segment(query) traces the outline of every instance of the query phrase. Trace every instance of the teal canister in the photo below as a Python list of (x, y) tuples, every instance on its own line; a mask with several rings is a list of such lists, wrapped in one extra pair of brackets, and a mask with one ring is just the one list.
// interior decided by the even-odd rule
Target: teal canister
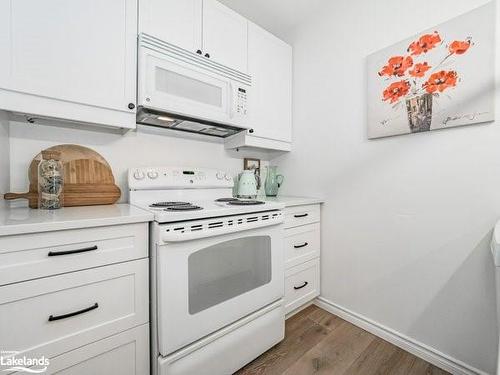
[(282, 184), (284, 180), (284, 175), (278, 174), (276, 166), (267, 167), (267, 173), (265, 183), (265, 190), (266, 196), (271, 197), (275, 197), (278, 195), (278, 191)]

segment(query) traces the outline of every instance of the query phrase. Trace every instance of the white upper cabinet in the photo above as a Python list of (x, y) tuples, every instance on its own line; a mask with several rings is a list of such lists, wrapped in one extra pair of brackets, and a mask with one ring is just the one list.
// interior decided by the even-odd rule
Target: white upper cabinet
[(192, 52), (202, 51), (202, 0), (141, 0), (139, 13), (140, 17), (139, 25), (140, 31), (172, 44)]
[(0, 109), (44, 116), (125, 128), (135, 128), (136, 77), (137, 0), (0, 0), (0, 96)]
[(248, 55), (249, 73), (252, 77), (252, 90), (249, 100), (251, 126), (254, 131), (251, 135), (289, 143), (292, 143), (292, 48), (287, 44), (268, 32), (253, 23), (249, 23), (248, 42)]
[(198, 53), (201, 57), (205, 58), (241, 72), (247, 73), (248, 48), (247, 27), (248, 21), (243, 17), (215, 0), (140, 0), (139, 31), (194, 53)]
[(205, 57), (209, 57), (214, 61), (242, 72), (247, 72), (248, 54), (248, 21), (234, 11), (215, 0), (203, 0), (203, 53)]

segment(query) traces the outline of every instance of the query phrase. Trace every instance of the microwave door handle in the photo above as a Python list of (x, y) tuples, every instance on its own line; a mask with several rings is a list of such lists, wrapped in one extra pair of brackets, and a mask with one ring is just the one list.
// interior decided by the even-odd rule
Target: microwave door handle
[(234, 89), (233, 84), (230, 80), (229, 85), (230, 92), (229, 99), (229, 115), (232, 120), (234, 117)]

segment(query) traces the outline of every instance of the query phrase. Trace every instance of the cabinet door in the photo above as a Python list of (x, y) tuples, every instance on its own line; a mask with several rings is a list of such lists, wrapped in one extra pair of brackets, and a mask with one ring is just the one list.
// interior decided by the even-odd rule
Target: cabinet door
[[(2, 58), (11, 62), (7, 78), (4, 71), (0, 77), (0, 87), (18, 93), (29, 94), (33, 96), (21, 101), (27, 108), (14, 108), (36, 114), (37, 107), (43, 107), (40, 102), (33, 104), (34, 98), (42, 98), (59, 101), (61, 107), (67, 107), (69, 103), (90, 106), (96, 110), (104, 109), (130, 113), (135, 113), (129, 106), (129, 102), (135, 104), (137, 11), (137, 0), (44, 0), (0, 0), (1, 19), (9, 24), (10, 28), (8, 35), (9, 43), (5, 42), (5, 32), (0, 37), (0, 50)], [(37, 114), (50, 115), (44, 108)], [(2, 71), (7, 62), (1, 62)], [(6, 26), (1, 24), (0, 31)], [(9, 10), (6, 16), (4, 10)]]
[(11, 66), (10, 51), (10, 26), (11, 0), (0, 0), (0, 55), (3, 58), (0, 58), (0, 87), (4, 87), (8, 85), (9, 81), (10, 71)]
[(107, 375), (111, 374), (122, 375), (142, 375), (149, 374), (149, 323), (118, 334), (68, 352), (56, 357), (50, 358), (50, 363), (48, 367), (48, 373), (62, 375)]
[(248, 63), (249, 73), (252, 77), (252, 90), (249, 102), (251, 126), (254, 130), (254, 136), (288, 142), (292, 142), (292, 117), (291, 113), (292, 103), (292, 48), (287, 44), (253, 23), (249, 22), (248, 33)]
[(215, 0), (203, 0), (203, 55), (209, 54), (210, 59), (214, 61), (241, 72), (247, 73), (248, 67), (248, 21), (237, 13)]
[(150, 35), (192, 52), (201, 51), (202, 45), (202, 0), (141, 0), (139, 14), (140, 18), (139, 31)]

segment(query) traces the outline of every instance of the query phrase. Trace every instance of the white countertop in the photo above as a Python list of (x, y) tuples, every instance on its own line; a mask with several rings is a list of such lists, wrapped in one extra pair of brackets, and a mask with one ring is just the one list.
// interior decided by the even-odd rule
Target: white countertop
[(27, 207), (10, 207), (8, 203), (0, 200), (0, 236), (14, 235), (32, 233), (73, 229), (115, 225), (136, 223), (152, 221), (154, 216), (145, 210), (126, 204), (78, 207), (67, 207), (56, 210), (45, 210), (31, 209)]
[(324, 200), (319, 198), (307, 197), (282, 196), (276, 197), (257, 197), (260, 199), (271, 202), (283, 203), (287, 207), (300, 206), (304, 205), (319, 204), (324, 203)]

